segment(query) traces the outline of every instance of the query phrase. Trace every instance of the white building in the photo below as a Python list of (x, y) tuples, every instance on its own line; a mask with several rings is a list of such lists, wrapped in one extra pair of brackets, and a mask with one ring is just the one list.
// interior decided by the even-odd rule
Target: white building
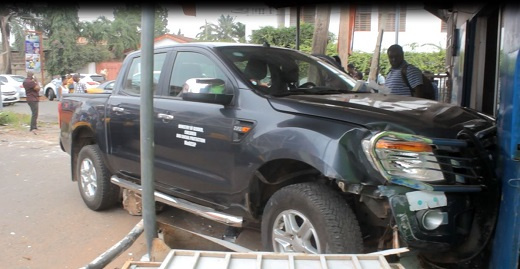
[[(408, 52), (413, 44), (417, 45), (414, 51), (438, 51), (437, 46), (446, 48), (446, 24), (419, 5), (401, 5), (399, 14), (400, 20), (398, 35), (395, 30), (395, 16), (397, 7), (394, 3), (383, 8), (379, 5), (367, 6), (355, 6), (356, 12), (352, 46), (352, 51), (374, 52), (379, 30), (379, 21), (382, 14), (387, 13), (387, 21), (381, 47), (384, 49), (395, 43), (397, 38), (399, 44)], [(220, 15), (235, 17), (235, 22), (240, 22), (246, 25), (246, 38), (249, 39), (253, 31), (265, 26), (282, 27), (296, 26), (296, 7), (277, 8), (279, 9), (256, 3), (239, 5), (235, 3), (231, 4), (216, 4), (196, 5), (196, 16), (185, 16), (179, 4), (166, 5), (169, 12), (167, 28), (174, 34), (180, 32), (183, 36), (194, 38), (201, 31), (200, 27), (207, 22), (216, 24)], [(91, 20), (102, 14), (113, 20), (111, 6), (103, 6), (103, 10), (84, 8), (80, 9), (80, 19)], [(331, 14), (329, 26), (329, 31), (338, 36), (340, 24), (340, 6), (336, 5), (331, 8)], [(303, 5), (300, 11), (300, 21), (313, 24), (315, 20), (315, 5)]]
[[(440, 19), (428, 12), (421, 6), (400, 6), (399, 13), (399, 28), (396, 36), (396, 27), (395, 23), (397, 6), (387, 6), (383, 7), (379, 5), (368, 6), (355, 6), (355, 14), (352, 43), (351, 47), (353, 51), (372, 52), (374, 51), (379, 31), (379, 23), (384, 12), (387, 16), (381, 47), (384, 49), (391, 45), (397, 43), (401, 45), (406, 52), (413, 49), (418, 52), (438, 51), (438, 47), (446, 48), (446, 24)], [(288, 8), (280, 9), (279, 15), (279, 26), (296, 26), (296, 8)], [(329, 26), (329, 31), (338, 37), (340, 22), (340, 6), (333, 6), (331, 9), (331, 14)], [(315, 6), (303, 6), (300, 12), (300, 21), (313, 24), (315, 20)]]

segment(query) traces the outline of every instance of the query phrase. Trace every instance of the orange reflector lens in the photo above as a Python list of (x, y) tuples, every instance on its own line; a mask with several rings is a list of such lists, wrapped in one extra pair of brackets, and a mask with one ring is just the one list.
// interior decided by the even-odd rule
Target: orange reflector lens
[(392, 149), (405, 151), (416, 152), (432, 152), (432, 147), (429, 145), (424, 143), (418, 142), (393, 141), (383, 140), (379, 140), (376, 144), (376, 149)]
[(250, 131), (252, 129), (249, 127), (243, 126), (242, 128), (241, 126), (241, 131), (242, 133), (246, 133)]

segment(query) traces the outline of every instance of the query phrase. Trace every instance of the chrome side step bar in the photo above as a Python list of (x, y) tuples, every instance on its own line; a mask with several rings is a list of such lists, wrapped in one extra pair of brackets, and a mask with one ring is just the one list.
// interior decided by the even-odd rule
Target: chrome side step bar
[[(243, 222), (243, 218), (226, 214), (205, 206), (203, 206), (178, 198), (171, 196), (155, 191), (154, 194), (155, 200), (163, 203), (200, 216), (229, 226), (238, 227), (242, 227)], [(119, 186), (136, 192), (142, 195), (142, 186), (126, 180), (120, 178), (116, 176), (112, 176), (110, 181), (114, 184)]]

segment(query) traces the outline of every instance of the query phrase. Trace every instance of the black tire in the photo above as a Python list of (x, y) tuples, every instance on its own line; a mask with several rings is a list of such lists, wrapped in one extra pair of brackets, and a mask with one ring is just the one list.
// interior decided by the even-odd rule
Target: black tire
[(53, 101), (56, 97), (56, 96), (53, 90), (51, 89), (50, 89), (46, 92), (48, 92), (48, 94), (47, 98), (51, 101)]
[[(261, 228), (262, 244), (267, 251), (282, 252), (297, 252), (327, 254), (355, 254), (363, 252), (363, 243), (359, 225), (353, 212), (341, 195), (324, 185), (315, 183), (302, 183), (284, 187), (275, 193), (269, 200), (264, 210)], [(287, 225), (285, 220), (291, 219), (296, 228), (292, 233), (287, 231)], [(307, 236), (302, 236), (301, 230), (304, 226), (308, 228)], [(287, 247), (282, 247), (278, 240), (288, 243)], [(277, 242), (272, 239), (276, 231)], [(278, 227), (275, 232), (274, 226)]]
[(87, 207), (95, 211), (100, 211), (114, 206), (119, 200), (119, 187), (110, 182), (110, 176), (108, 170), (103, 162), (100, 150), (97, 145), (87, 145), (80, 150), (75, 168), (79, 190), (82, 198)]

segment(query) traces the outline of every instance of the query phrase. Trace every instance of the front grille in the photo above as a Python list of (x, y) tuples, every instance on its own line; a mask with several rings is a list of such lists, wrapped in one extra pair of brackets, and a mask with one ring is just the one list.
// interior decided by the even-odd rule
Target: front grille
[(496, 138), (496, 128), (494, 127), (476, 133), (466, 130), (460, 132), (457, 139), (433, 139), (434, 147), (434, 152), (446, 180), (445, 184), (453, 185), (457, 184), (472, 185), (479, 185), (484, 184), (485, 179), (495, 179), (493, 165), (495, 158), (497, 141)]

